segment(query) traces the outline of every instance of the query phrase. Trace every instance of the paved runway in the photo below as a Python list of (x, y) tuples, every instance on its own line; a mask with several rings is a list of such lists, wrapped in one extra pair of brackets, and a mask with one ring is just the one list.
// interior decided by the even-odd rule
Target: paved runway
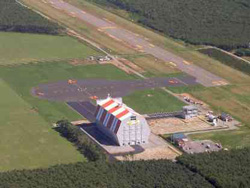
[(68, 81), (61, 81), (53, 83), (44, 84), (40, 84), (39, 86), (32, 89), (32, 94), (40, 98), (55, 101), (73, 102), (78, 101), (88, 101), (94, 96), (101, 98), (106, 98), (109, 94), (113, 97), (122, 97), (130, 94), (138, 90), (142, 90), (151, 88), (170, 87), (174, 87), (190, 85), (197, 85), (195, 78), (188, 76), (183, 76), (176, 78), (153, 78), (141, 80), (120, 80), (122, 81), (114, 80), (95, 79), (83, 80), (77, 80), (77, 84), (69, 84)]
[(52, 6), (56, 8), (66, 12), (72, 16), (80, 19), (98, 28), (98, 30), (106, 34), (112, 38), (119, 41), (127, 43), (128, 45), (137, 49), (140, 51), (145, 52), (154, 56), (166, 62), (170, 62), (182, 71), (197, 78), (197, 82), (205, 86), (209, 87), (214, 86), (227, 85), (228, 83), (227, 81), (199, 67), (186, 61), (183, 59), (167, 51), (162, 48), (155, 46), (146, 40), (144, 37), (126, 30), (119, 27), (113, 23), (107, 20), (99, 18), (88, 13), (72, 5), (61, 0), (48, 0)]

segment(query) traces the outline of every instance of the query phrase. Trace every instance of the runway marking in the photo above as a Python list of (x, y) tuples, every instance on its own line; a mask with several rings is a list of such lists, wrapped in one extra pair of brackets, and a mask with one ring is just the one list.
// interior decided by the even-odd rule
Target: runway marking
[(116, 29), (118, 27), (114, 26), (107, 26), (105, 27), (100, 27), (100, 29), (105, 29), (103, 30), (110, 29)]
[(116, 24), (115, 23), (106, 18), (103, 18), (104, 20), (112, 24)]
[(137, 48), (142, 49), (143, 47), (144, 46), (138, 45), (136, 45)]
[(151, 44), (148, 45), (153, 48), (155, 47), (155, 45)]
[(117, 37), (114, 36), (110, 34), (107, 34), (107, 35), (115, 40), (120, 41), (118, 42), (122, 42), (122, 40), (117, 38)]
[(189, 62), (184, 60), (183, 63), (187, 65), (191, 65), (190, 64)]
[(212, 84), (215, 85), (219, 86), (223, 85), (227, 85), (227, 82), (226, 82), (222, 80), (217, 80), (219, 81), (213, 81)]
[(169, 62), (169, 64), (176, 67), (177, 65), (175, 63), (171, 62)]

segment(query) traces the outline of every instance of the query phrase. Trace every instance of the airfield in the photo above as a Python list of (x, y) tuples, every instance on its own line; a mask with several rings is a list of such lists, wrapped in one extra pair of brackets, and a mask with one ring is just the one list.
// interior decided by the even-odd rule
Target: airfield
[[(51, 130), (51, 125), (61, 119), (67, 119), (71, 121), (80, 120), (84, 117), (89, 120), (95, 109), (92, 105), (93, 99), (105, 97), (109, 94), (114, 97), (124, 97), (129, 106), (136, 105), (132, 107), (142, 114), (177, 111), (184, 105), (177, 95), (184, 93), (188, 93), (196, 98), (209, 104), (217, 112), (226, 111), (245, 124), (249, 123), (249, 99), (249, 77), (236, 70), (198, 52), (195, 46), (187, 46), (180, 42), (168, 38), (141, 27), (131, 22), (135, 27), (119, 21), (124, 18), (119, 18), (93, 11), (89, 7), (79, 6), (72, 1), (44, 0), (40, 1), (32, 0), (23, 0), (22, 2), (53, 20), (62, 24), (67, 28), (65, 36), (53, 36), (12, 33), (1, 34), (4, 48), (8, 45), (9, 49), (18, 48), (23, 50), (10, 57), (3, 51), (4, 60), (1, 64), (1, 80), (10, 88), (10, 92), (16, 93), (18, 98), (26, 103), (28, 107), (24, 110), (29, 116), (21, 116), (13, 123), (9, 133), (21, 130), (16, 128), (17, 123), (23, 129), (14, 138), (21, 138), (14, 142), (7, 141), (8, 148), (20, 148), (13, 151), (13, 157), (9, 158), (9, 151), (2, 154), (5, 161), (21, 161), (14, 158), (23, 149), (16, 144), (28, 145), (22, 141), (23, 135), (27, 135), (27, 129), (34, 137), (33, 145), (22, 156), (34, 156), (33, 148), (36, 148), (36, 154), (43, 153), (45, 162), (37, 162), (38, 157), (30, 159), (31, 166), (47, 166), (54, 164), (78, 161), (82, 159), (77, 152), (73, 152), (70, 144), (66, 145), (60, 140), (51, 140), (46, 143), (47, 129)], [(190, 136), (195, 139), (208, 139), (219, 142), (229, 148), (235, 148), (249, 145), (249, 130), (247, 126), (233, 131), (224, 131), (216, 133), (196, 134)], [(212, 126), (200, 121), (188, 122), (179, 121), (175, 124), (164, 120), (159, 120), (157, 125), (152, 125), (155, 134), (162, 134), (206, 130)], [(52, 156), (54, 148), (51, 147), (49, 152), (44, 152), (48, 145), (57, 147), (57, 143), (61, 144), (59, 150), (69, 151), (67, 156)], [(110, 56), (114, 62), (106, 62), (88, 61), (93, 57)], [(23, 164), (18, 165), (4, 162), (4, 169), (12, 169), (17, 166), (21, 169)], [(79, 82), (74, 85), (67, 84), (68, 79), (75, 79)], [(16, 105), (13, 101), (11, 112), (15, 115)], [(45, 121), (30, 118), (35, 114)], [(5, 116), (14, 121), (12, 115)], [(39, 136), (39, 132), (43, 132), (45, 137)], [(27, 122), (34, 126), (26, 127)], [(57, 138), (54, 133), (51, 137)], [(21, 45), (24, 40), (26, 45)], [(38, 126), (36, 122), (43, 124)], [(25, 142), (29, 143), (28, 137)], [(2, 121), (6, 121), (3, 117)]]
[(69, 84), (68, 81), (61, 81), (54, 83), (42, 84), (36, 87), (32, 88), (32, 94), (38, 97), (43, 99), (47, 99), (51, 101), (61, 101), (65, 102), (80, 101), (88, 101), (94, 98), (99, 99), (105, 98), (109, 95), (116, 98), (125, 96), (131, 94), (136, 91), (141, 90), (152, 88), (171, 87), (191, 86), (197, 84), (196, 79), (192, 77), (188, 76), (182, 76), (184, 77), (164, 78), (150, 78), (142, 80), (129, 80), (125, 81), (109, 80), (101, 79), (75, 80), (78, 82), (74, 84)]
[(148, 42), (146, 38), (137, 34), (119, 27), (115, 23), (99, 18), (84, 11), (66, 2), (58, 0), (49, 0), (44, 2), (48, 3), (55, 8), (65, 12), (75, 18), (81, 19), (83, 21), (97, 28), (98, 31), (102, 32), (107, 35), (111, 38), (119, 42), (124, 43), (137, 50), (143, 52), (150, 54), (157, 58), (167, 62), (171, 62), (175, 66), (182, 71), (196, 78), (198, 83), (208, 87), (215, 86), (219, 86), (226, 85), (229, 83), (225, 80), (187, 61), (186, 60)]

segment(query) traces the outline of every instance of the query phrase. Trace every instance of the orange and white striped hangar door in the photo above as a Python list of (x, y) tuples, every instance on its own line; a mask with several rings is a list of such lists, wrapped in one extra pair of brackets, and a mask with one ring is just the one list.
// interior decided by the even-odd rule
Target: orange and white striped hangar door
[(139, 145), (144, 143), (148, 143), (150, 133), (150, 129), (145, 118), (130, 108), (115, 99), (109, 97), (106, 99), (97, 101), (97, 108), (95, 113), (96, 121), (98, 127), (104, 134), (112, 139), (116, 143), (121, 146), (130, 145)]

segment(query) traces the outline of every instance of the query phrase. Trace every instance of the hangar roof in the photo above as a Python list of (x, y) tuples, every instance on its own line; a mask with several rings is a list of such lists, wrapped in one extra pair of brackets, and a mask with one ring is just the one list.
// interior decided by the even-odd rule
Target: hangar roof
[(106, 111), (114, 116), (118, 119), (122, 121), (123, 120), (134, 115), (135, 115), (135, 111), (133, 111), (133, 110), (122, 103), (121, 103), (116, 100), (109, 97), (108, 98), (98, 102), (98, 105), (105, 109)]

